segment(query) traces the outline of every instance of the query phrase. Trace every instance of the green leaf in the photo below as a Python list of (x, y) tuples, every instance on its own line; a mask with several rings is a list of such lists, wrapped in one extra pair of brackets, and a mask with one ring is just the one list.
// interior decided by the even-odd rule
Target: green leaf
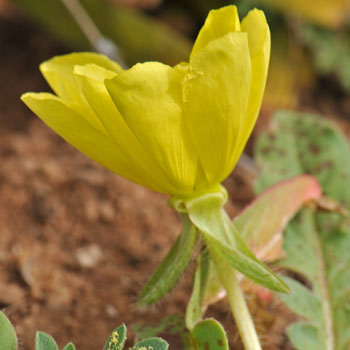
[(123, 323), (122, 325), (116, 328), (110, 335), (104, 347), (104, 350), (123, 350), (125, 343), (127, 335), (127, 330), (126, 326)]
[[(204, 250), (199, 256), (196, 262), (192, 292), (189, 302), (186, 309), (186, 327), (191, 330), (197, 322), (201, 320), (203, 315), (205, 311), (203, 305), (204, 292), (206, 291), (208, 282), (209, 265), (210, 261), (210, 257), (207, 250)], [(218, 279), (219, 284), (218, 285), (221, 290), (221, 284)]]
[(160, 338), (153, 337), (155, 338), (151, 338), (143, 340), (139, 342), (133, 346), (132, 350), (167, 350), (169, 346), (167, 342)]
[(261, 174), (255, 185), (255, 190), (259, 193), (280, 181), (291, 178), (293, 176), (308, 173), (316, 177), (320, 183), (324, 194), (339, 201), (344, 207), (348, 207), (350, 200), (350, 189), (346, 184), (350, 182), (350, 165), (349, 146), (344, 136), (333, 123), (323, 117), (315, 115), (290, 111), (280, 111), (275, 114), (269, 131), (261, 134), (256, 144), (255, 157), (258, 164), (261, 169)]
[(74, 344), (72, 343), (68, 343), (68, 345), (67, 343), (63, 349), (64, 350), (76, 350), (76, 348)]
[(204, 239), (206, 245), (210, 245), (211, 251), (218, 255), (233, 267), (240, 272), (257, 283), (276, 291), (283, 292), (288, 292), (288, 289), (282, 281), (260, 261), (258, 260), (248, 247), (235, 228), (233, 224), (222, 207), (222, 197), (216, 194), (208, 195), (202, 200), (195, 200), (187, 202), (187, 206), (190, 218), (194, 225), (198, 228)]
[(38, 331), (36, 334), (35, 349), (36, 350), (59, 350), (59, 349), (53, 337), (43, 332)]
[(208, 253), (208, 250), (205, 249), (199, 256), (197, 260), (194, 275), (194, 280), (191, 297), (186, 310), (186, 325), (188, 329), (192, 329), (197, 322), (201, 321), (203, 316), (209, 305), (213, 304), (223, 298), (227, 294), (221, 282), (217, 269), (214, 264)]
[(308, 47), (311, 52), (312, 58), (318, 72), (324, 75), (327, 74), (335, 74), (345, 90), (350, 91), (350, 65), (349, 61), (350, 53), (350, 47), (348, 43), (350, 32), (348, 27), (342, 30), (332, 30), (314, 26), (305, 23), (299, 26), (298, 25), (297, 33), (299, 37)]
[[(321, 194), (319, 185), (317, 181), (314, 177), (307, 175), (301, 175), (281, 182), (263, 192), (236, 217), (233, 221), (235, 227), (257, 256), (265, 261), (274, 261), (285, 256), (282, 247), (282, 231), (289, 221), (301, 207), (304, 203), (310, 200), (319, 198)], [(225, 292), (220, 281), (215, 267), (213, 263), (210, 259), (206, 249), (198, 258), (195, 270), (195, 274), (191, 298), (186, 311), (186, 325), (190, 330), (201, 319), (208, 306), (225, 296)]]
[(197, 350), (229, 350), (226, 334), (221, 324), (213, 319), (207, 319), (197, 323), (190, 333), (193, 341), (194, 348)]
[(282, 242), (282, 237), (281, 233), (286, 225), (301, 207), (307, 202), (321, 197), (321, 188), (316, 178), (309, 175), (299, 175), (287, 180), (279, 182), (275, 185), (267, 189), (261, 194), (240, 213), (233, 221), (234, 224), (240, 234), (257, 256), (265, 261), (273, 261), (283, 257)]
[(172, 315), (166, 317), (154, 325), (146, 324), (148, 325), (143, 325), (137, 324), (133, 325), (133, 329), (136, 339), (138, 340), (147, 338), (160, 336), (165, 339), (169, 341), (170, 349), (174, 349), (179, 348), (186, 350), (192, 350), (189, 345), (189, 337), (188, 333), (186, 329), (185, 323), (182, 317), (176, 315)]
[(306, 319), (317, 319), (318, 315), (318, 311), (321, 306), (321, 301), (310, 289), (298, 282), (293, 279), (288, 277), (283, 277), (284, 280), (288, 285), (292, 291), (288, 297), (284, 297), (286, 296), (281, 294), (280, 299), (289, 303), (289, 308), (297, 313), (301, 316)]
[[(334, 230), (327, 238), (317, 228), (315, 214), (309, 209), (303, 211), (298, 217), (287, 229), (285, 239), (285, 249), (288, 256), (279, 265), (298, 273), (308, 279), (312, 286), (311, 291), (296, 281), (288, 281), (292, 291), (290, 295), (280, 297), (290, 309), (307, 320), (315, 328), (308, 340), (320, 345), (317, 350), (328, 350), (332, 345), (335, 350), (348, 350), (350, 345), (350, 336), (348, 329), (350, 322), (350, 283), (350, 259), (349, 255), (350, 247), (350, 232), (346, 234)], [(297, 332), (298, 327), (289, 331), (291, 340), (298, 350), (304, 349), (303, 344), (305, 340), (303, 336)], [(309, 328), (303, 326), (302, 334), (311, 332)]]
[(196, 230), (195, 228), (185, 215), (182, 215), (183, 231), (167, 255), (158, 267), (147, 283), (140, 295), (138, 303), (142, 306), (150, 305), (160, 299), (172, 289), (184, 271), (190, 260), (196, 239)]
[[(224, 330), (220, 323), (212, 319), (207, 319), (196, 324), (190, 332), (187, 331), (185, 327), (184, 321), (181, 317), (173, 315), (167, 317), (157, 324), (153, 326), (148, 325), (146, 326), (135, 325), (133, 328), (137, 338), (154, 337), (160, 335), (166, 339), (169, 337), (169, 341), (170, 349), (199, 350), (210, 350), (214, 349), (221, 350), (228, 350), (226, 335)], [(145, 343), (143, 341), (136, 344), (132, 350), (136, 350), (135, 347), (143, 347)]]
[[(344, 223), (347, 219), (337, 214), (316, 213), (310, 209), (304, 209), (287, 227), (284, 240), (284, 247), (287, 257), (278, 264), (295, 272), (306, 278), (311, 286), (310, 290), (300, 283), (291, 279), (285, 279), (293, 291), (289, 294), (280, 297), (291, 310), (303, 317), (305, 321), (294, 324), (288, 328), (287, 332), (296, 350), (348, 350), (350, 346), (350, 334), (349, 330), (350, 318), (350, 231)], [(350, 206), (350, 169), (349, 146), (344, 137), (331, 122), (316, 116), (292, 112), (279, 112), (273, 120), (273, 129), (261, 136), (257, 144), (257, 158), (263, 170), (256, 187), (260, 190), (286, 177), (307, 172), (317, 177), (326, 195), (337, 200), (345, 207)]]
[(323, 349), (323, 344), (319, 341), (317, 328), (309, 323), (303, 322), (297, 322), (288, 327), (287, 334), (294, 344), (298, 344), (300, 349), (317, 350)]
[(289, 292), (288, 288), (282, 280), (270, 270), (251, 253), (248, 253), (248, 247), (244, 245), (244, 241), (240, 241), (240, 249), (232, 248), (204, 231), (203, 235), (208, 244), (212, 246), (212, 250), (218, 256), (247, 277), (257, 283), (272, 290), (285, 293)]
[(4, 313), (3, 314), (0, 310), (0, 350), (17, 350), (17, 339), (15, 330), (11, 323), (7, 318)]

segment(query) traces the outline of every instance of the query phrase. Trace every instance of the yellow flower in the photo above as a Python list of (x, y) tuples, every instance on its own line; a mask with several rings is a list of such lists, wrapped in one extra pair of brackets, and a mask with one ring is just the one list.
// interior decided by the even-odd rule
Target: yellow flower
[[(91, 158), (120, 175), (151, 189), (171, 195), (170, 205), (180, 212), (183, 225), (182, 233), (146, 285), (139, 299), (140, 305), (147, 305), (158, 300), (172, 289), (190, 260), (198, 237), (208, 249), (210, 257), (220, 275), (221, 282), (233, 300), (235, 274), (233, 268), (258, 283), (280, 292), (288, 291), (287, 286), (256, 258), (237, 231), (223, 208), (227, 193), (220, 184), (231, 172), (238, 160), (257, 119), (266, 82), (270, 51), (270, 33), (263, 12), (253, 9), (240, 24), (235, 5), (211, 11), (194, 45), (188, 62), (183, 62), (173, 67), (157, 62), (146, 62), (125, 70), (105, 56), (93, 53), (77, 53), (53, 58), (40, 66), (42, 73), (56, 94), (44, 93), (25, 93), (21, 99), (49, 126), (70, 143)], [(248, 334), (254, 334), (251, 321)], [(231, 307), (234, 311), (238, 304), (235, 300)], [(240, 295), (240, 304), (245, 300)]]
[(42, 64), (40, 69), (56, 95), (48, 93), (26, 93), (21, 98), (42, 120), (62, 137), (89, 157), (118, 174), (151, 189), (182, 198), (189, 198), (216, 188), (230, 173), (238, 160), (255, 123), (260, 107), (266, 80), (270, 50), (270, 33), (263, 12), (255, 9), (240, 23), (235, 5), (211, 11), (196, 40), (188, 62), (172, 67), (156, 62), (139, 63), (125, 71), (116, 63), (101, 55), (93, 53), (77, 53), (56, 57)]

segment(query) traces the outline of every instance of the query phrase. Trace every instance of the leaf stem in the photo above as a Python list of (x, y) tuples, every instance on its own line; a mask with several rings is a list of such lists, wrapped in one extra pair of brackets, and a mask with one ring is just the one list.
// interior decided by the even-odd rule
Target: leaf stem
[(220, 258), (216, 251), (215, 247), (208, 247), (211, 256), (217, 269), (221, 282), (226, 290), (231, 309), (244, 345), (246, 350), (262, 350), (260, 343), (253, 321), (246, 303), (243, 292), (241, 288), (237, 277), (237, 273), (233, 268)]

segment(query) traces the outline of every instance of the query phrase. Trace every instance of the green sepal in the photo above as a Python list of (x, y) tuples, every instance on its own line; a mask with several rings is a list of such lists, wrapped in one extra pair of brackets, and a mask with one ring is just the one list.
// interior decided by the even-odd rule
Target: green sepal
[(181, 214), (183, 229), (181, 234), (157, 269), (148, 281), (139, 297), (138, 303), (140, 307), (149, 305), (159, 300), (166, 294), (171, 291), (187, 266), (191, 258), (196, 239), (196, 229), (185, 214)]
[(122, 325), (116, 328), (110, 335), (104, 347), (104, 350), (123, 350), (127, 336), (127, 329), (126, 327), (123, 323)]
[(196, 263), (194, 274), (194, 278), (192, 291), (189, 303), (188, 303), (186, 311), (186, 326), (190, 331), (201, 320), (208, 306), (216, 301), (221, 297), (220, 293), (223, 289), (217, 270), (209, 254), (208, 249), (204, 249), (198, 257)]
[(167, 342), (160, 338), (156, 337), (152, 338), (149, 338), (141, 341), (136, 344), (132, 347), (132, 350), (167, 350), (169, 346)]
[(190, 333), (193, 346), (194, 350), (227, 350), (229, 349), (227, 337), (225, 331), (220, 323), (213, 319), (207, 319), (197, 323)]
[(217, 255), (219, 259), (224, 259), (227, 263), (250, 279), (259, 284), (272, 290), (283, 293), (288, 293), (290, 288), (275, 274), (256, 258), (247, 255), (243, 252), (235, 248), (232, 248), (211, 235), (207, 233), (203, 232), (203, 236), (207, 242), (207, 244), (211, 246), (211, 252)]
[(76, 348), (74, 344), (73, 343), (69, 343), (65, 345), (63, 349), (64, 350), (76, 350)]
[(219, 193), (212, 193), (187, 202), (186, 205), (190, 219), (200, 232), (203, 237), (206, 244), (210, 246), (210, 251), (215, 254), (221, 259), (223, 259), (233, 267), (240, 272), (257, 283), (278, 292), (289, 292), (289, 289), (285, 283), (261, 262), (255, 256), (241, 237), (226, 213), (223, 208), (223, 196)]
[(5, 315), (0, 310), (0, 350), (17, 350), (17, 339), (16, 335), (15, 330), (11, 323)]
[(58, 346), (52, 336), (47, 334), (43, 332), (38, 331), (36, 334), (35, 346), (35, 350), (59, 350)]
[(194, 279), (193, 283), (192, 292), (189, 302), (186, 309), (186, 327), (190, 330), (194, 328), (195, 324), (199, 322), (202, 318), (203, 313), (202, 306), (203, 297), (207, 283), (207, 277), (208, 279), (210, 257), (207, 250), (204, 250), (197, 259), (194, 274)]

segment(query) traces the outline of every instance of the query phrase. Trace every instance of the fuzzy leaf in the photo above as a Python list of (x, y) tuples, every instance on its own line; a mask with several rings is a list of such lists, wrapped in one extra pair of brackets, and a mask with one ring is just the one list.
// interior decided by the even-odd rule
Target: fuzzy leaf
[[(296, 350), (348, 350), (350, 346), (350, 334), (349, 330), (350, 318), (350, 231), (346, 223), (347, 219), (336, 213), (315, 213), (310, 209), (304, 209), (287, 227), (284, 240), (284, 247), (287, 257), (278, 264), (297, 273), (309, 281), (311, 289), (306, 288), (299, 282), (289, 279), (285, 280), (292, 290), (291, 294), (280, 296), (286, 305), (305, 320), (289, 327), (287, 332)], [(349, 189), (350, 169), (349, 146), (343, 136), (332, 123), (317, 116), (284, 111), (277, 114), (273, 121), (273, 129), (261, 136), (257, 144), (257, 159), (262, 169), (262, 173), (257, 183), (257, 189), (261, 190), (280, 180), (302, 173), (310, 173), (317, 177), (325, 193), (347, 208), (350, 204), (350, 193)]]
[(133, 329), (135, 336), (137, 340), (151, 338), (160, 336), (169, 342), (170, 349), (178, 349), (191, 350), (188, 339), (188, 333), (186, 329), (184, 320), (179, 316), (175, 315), (171, 315), (166, 317), (158, 322), (154, 325), (146, 324), (148, 325), (142, 325), (138, 324), (133, 325)]
[(182, 217), (183, 225), (183, 231), (167, 255), (158, 267), (147, 283), (140, 295), (139, 300), (139, 305), (142, 306), (150, 305), (160, 299), (172, 289), (188, 264), (192, 254), (196, 239), (196, 229), (187, 218), (184, 214)]
[(282, 248), (282, 238), (281, 233), (285, 226), (301, 207), (308, 201), (320, 198), (321, 194), (320, 186), (318, 182), (314, 177), (306, 175), (302, 175), (280, 182), (269, 188), (260, 195), (239, 214), (233, 221), (235, 226), (257, 257), (267, 262), (273, 261), (284, 256)]
[(190, 332), (192, 339), (195, 350), (229, 350), (228, 343), (225, 331), (220, 323), (213, 319), (207, 319), (197, 323), (191, 332)]
[[(192, 292), (190, 300), (187, 305), (186, 312), (186, 327), (191, 330), (197, 322), (201, 320), (203, 315), (205, 311), (203, 305), (203, 294), (206, 289), (209, 270), (210, 257), (207, 250), (206, 250), (200, 254), (196, 262), (194, 274), (194, 278), (192, 288)], [(221, 290), (221, 284), (219, 281), (219, 287)]]
[(186, 327), (190, 330), (201, 320), (206, 310), (208, 305), (220, 299), (220, 297), (225, 295), (225, 293), (215, 267), (209, 255), (208, 250), (204, 250), (197, 259), (196, 263), (191, 297), (186, 309)]
[[(262, 263), (251, 254), (244, 250), (232, 248), (228, 245), (223, 243), (219, 240), (207, 233), (203, 233), (204, 238), (209, 245), (213, 246), (212, 250), (219, 258), (224, 260), (230, 265), (238, 271), (242, 273), (247, 277), (255, 282), (272, 290), (286, 293), (289, 291), (287, 286), (282, 282), (278, 276), (277, 276)], [(243, 246), (244, 241), (241, 241), (242, 245)], [(244, 248), (248, 248), (246, 245)]]
[(116, 328), (110, 335), (104, 347), (104, 350), (123, 350), (124, 346), (127, 336), (127, 330), (126, 326), (123, 323), (122, 325)]
[[(298, 222), (292, 222), (286, 232), (284, 244), (287, 255), (286, 259), (280, 262), (280, 266), (287, 268), (306, 277), (311, 284), (311, 291), (297, 281), (287, 281), (292, 291), (289, 296), (281, 296), (281, 298), (290, 309), (308, 321), (308, 325), (293, 327), (288, 331), (291, 341), (298, 350), (305, 349), (303, 342), (307, 341), (315, 343), (315, 349), (322, 350), (334, 349), (339, 350), (348, 350), (350, 345), (350, 336), (348, 330), (350, 322), (350, 310), (348, 306), (350, 302), (350, 259), (349, 255), (350, 247), (350, 233), (346, 234), (333, 230), (327, 238), (317, 228), (315, 214), (308, 208), (297, 217)], [(315, 330), (310, 335), (310, 325)], [(308, 339), (301, 335), (306, 334)], [(300, 328), (302, 333), (297, 333)]]
[(186, 321), (186, 326), (189, 330), (193, 329), (194, 325), (201, 320), (204, 313), (203, 308), (203, 293), (205, 289), (207, 283), (208, 271), (208, 267), (210, 259), (207, 253), (207, 250), (205, 250), (206, 254), (201, 253), (197, 259), (194, 273), (194, 277), (192, 287), (192, 291), (190, 299), (187, 305), (185, 321)]
[(288, 292), (288, 289), (280, 279), (260, 261), (255, 256), (237, 231), (235, 227), (226, 213), (222, 208), (222, 196), (217, 193), (205, 196), (204, 200), (193, 200), (186, 203), (190, 219), (200, 232), (206, 244), (213, 248), (210, 250), (237, 270), (255, 282), (273, 290), (281, 292)]
[[(258, 196), (255, 200), (244, 209), (241, 214), (233, 220), (235, 226), (254, 253), (263, 261), (270, 262), (280, 259), (285, 255), (282, 248), (282, 231), (289, 221), (301, 207), (306, 202), (320, 197), (321, 193), (319, 184), (314, 177), (307, 175), (301, 175), (281, 182), (271, 187)], [(226, 294), (218, 277), (215, 266), (209, 259), (207, 252), (205, 250), (197, 260), (194, 282), (191, 298), (186, 311), (186, 325), (190, 329), (200, 320), (209, 305), (221, 299)], [(251, 283), (245, 288), (254, 288)]]
[(155, 338), (151, 338), (143, 340), (139, 342), (133, 346), (132, 350), (167, 350), (169, 346), (167, 342), (160, 338), (154, 337)]
[(47, 334), (43, 332), (39, 332), (39, 331), (36, 333), (35, 350), (59, 350), (59, 349), (55, 341), (52, 336)]
[(323, 349), (322, 345), (317, 337), (317, 328), (309, 323), (303, 322), (297, 322), (288, 327), (287, 332), (288, 336), (293, 339), (295, 343), (299, 344), (300, 348), (305, 349), (312, 350), (316, 350)]
[(72, 343), (68, 343), (68, 345), (67, 343), (63, 349), (64, 350), (76, 350), (76, 348), (74, 344)]
[(17, 339), (16, 335), (15, 330), (11, 323), (5, 315), (0, 310), (0, 350), (17, 350)]
[(350, 180), (350, 167), (349, 146), (345, 138), (333, 123), (320, 116), (289, 111), (280, 111), (275, 114), (271, 126), (271, 130), (261, 135), (256, 145), (256, 160), (261, 169), (261, 175), (255, 185), (255, 190), (259, 193), (280, 181), (299, 175), (307, 173), (315, 176), (320, 183), (324, 194), (337, 200), (346, 208), (350, 198), (350, 190), (344, 187)]
[[(184, 321), (181, 317), (173, 315), (165, 318), (155, 325), (154, 326), (150, 325), (145, 326), (137, 325), (133, 326), (137, 339), (150, 337), (161, 336), (169, 341), (169, 349), (200, 350), (227, 350), (228, 348), (226, 335), (224, 330), (220, 323), (212, 319), (208, 319), (201, 321), (194, 325), (190, 331), (186, 330)], [(139, 347), (145, 344), (143, 341), (136, 344), (135, 346)], [(136, 350), (133, 347), (132, 350)]]

